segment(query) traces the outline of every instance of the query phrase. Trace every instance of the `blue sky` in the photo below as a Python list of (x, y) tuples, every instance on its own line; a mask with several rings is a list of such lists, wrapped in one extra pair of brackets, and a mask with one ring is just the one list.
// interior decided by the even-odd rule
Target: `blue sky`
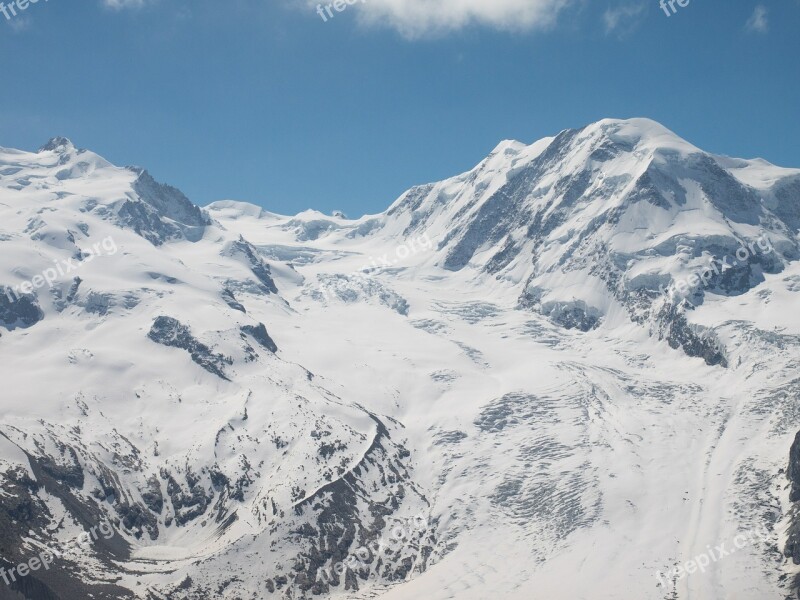
[(8, 21), (0, 12), (0, 146), (35, 149), (52, 136), (63, 135), (119, 164), (136, 164), (148, 168), (157, 179), (178, 186), (198, 205), (225, 198), (249, 201), (288, 215), (310, 207), (327, 212), (340, 208), (352, 216), (381, 211), (411, 185), (449, 177), (472, 167), (502, 139), (512, 138), (527, 142), (606, 117), (650, 116), (706, 150), (736, 156), (761, 157), (783, 166), (800, 166), (800, 0), (693, 0), (668, 18), (656, 0), (441, 0), (363, 0), (324, 22), (306, 0), (40, 0)]

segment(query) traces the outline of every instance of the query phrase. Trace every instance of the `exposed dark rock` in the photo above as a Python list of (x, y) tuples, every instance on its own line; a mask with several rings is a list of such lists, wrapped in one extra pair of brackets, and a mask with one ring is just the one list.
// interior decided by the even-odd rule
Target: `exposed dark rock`
[(176, 232), (170, 227), (161, 221), (158, 216), (141, 203), (134, 200), (125, 200), (118, 209), (116, 214), (120, 222), (124, 225), (126, 225), (139, 235), (146, 239), (156, 246), (163, 244), (164, 240), (175, 236)]
[(791, 483), (790, 502), (796, 502), (800, 501), (800, 432), (798, 432), (790, 449), (789, 465), (787, 471), (787, 476)]
[[(633, 203), (644, 201), (669, 211), (671, 205), (670, 201), (680, 205), (685, 203), (686, 199), (686, 191), (678, 183), (654, 168), (652, 164), (646, 171), (642, 174), (629, 194), (628, 200)], [(667, 189), (671, 194), (671, 198), (665, 198), (662, 190)]]
[(696, 328), (690, 327), (681, 307), (668, 303), (657, 316), (657, 320), (665, 329), (661, 337), (666, 340), (672, 348), (681, 349), (689, 356), (702, 358), (710, 366), (718, 365), (727, 368), (728, 361), (723, 349), (712, 333), (701, 335)]
[[(547, 170), (567, 154), (575, 137), (580, 131), (570, 130), (560, 133), (542, 154), (514, 176), (493, 195), (481, 205), (465, 230), (453, 230), (439, 246), (443, 247), (457, 237), (457, 241), (451, 248), (443, 264), (446, 270), (457, 271), (465, 267), (480, 248), (497, 245), (507, 237), (509, 231), (522, 222), (527, 222), (531, 220), (526, 204), (532, 190), (536, 188), (537, 182)], [(557, 185), (566, 203), (570, 205), (577, 201), (586, 190), (590, 180), (588, 172), (575, 178), (562, 179)], [(547, 231), (554, 229), (563, 218), (563, 214), (558, 211), (548, 216), (548, 223), (539, 220), (536, 233), (529, 237), (545, 235)], [(507, 256), (501, 256), (491, 265), (496, 266), (510, 260)], [(455, 219), (473, 207), (474, 203), (466, 203)], [(566, 210), (566, 205), (560, 208)]]
[(241, 326), (241, 331), (243, 336), (248, 335), (250, 336), (264, 348), (273, 353), (278, 352), (278, 347), (269, 335), (264, 324), (260, 323), (257, 325), (249, 325)]
[[(154, 511), (152, 507), (159, 508), (160, 489), (156, 488), (158, 482), (153, 475), (148, 482), (148, 491), (143, 491), (142, 495), (144, 504), (132, 501), (130, 494), (125, 491), (115, 470), (105, 464), (94, 464), (92, 469), (101, 486), (92, 493), (97, 500), (110, 504), (120, 518), (120, 525), (137, 538), (147, 534), (152, 541), (158, 539), (159, 533), (159, 527), (157, 516), (161, 511)], [(122, 466), (127, 469), (141, 471), (142, 465), (134, 453), (133, 457), (115, 455), (114, 468)]]
[(160, 316), (155, 321), (148, 335), (151, 340), (162, 345), (186, 350), (190, 355), (193, 361), (207, 371), (225, 380), (229, 380), (224, 371), (224, 366), (232, 364), (232, 360), (220, 354), (213, 353), (209, 347), (203, 344), (191, 335), (190, 329), (172, 317)]
[(83, 280), (77, 276), (73, 278), (65, 292), (65, 284), (61, 285), (56, 285), (50, 289), (54, 300), (54, 305), (57, 311), (61, 312), (74, 303)]
[(598, 311), (594, 310), (582, 303), (571, 303), (562, 305), (560, 304), (550, 306), (542, 311), (554, 322), (568, 330), (575, 329), (585, 332), (592, 330), (598, 327), (601, 321)]
[(114, 295), (109, 293), (102, 293), (91, 291), (86, 296), (84, 300), (80, 303), (88, 314), (94, 314), (100, 316), (105, 316), (114, 305), (115, 301)]
[(72, 448), (68, 448), (69, 453), (71, 454), (72, 464), (63, 465), (55, 463), (50, 457), (40, 457), (37, 462), (41, 469), (55, 480), (66, 485), (79, 490), (83, 488), (84, 482), (84, 472)]
[[(409, 475), (404, 464), (410, 457), (408, 451), (393, 442), (384, 424), (375, 415), (370, 415), (378, 426), (376, 435), (360, 462), (338, 479), (324, 486), (308, 497), (303, 490), (297, 490), (299, 498), (294, 508), (297, 516), (303, 516), (309, 521), (290, 532), (305, 543), (306, 550), (296, 558), (295, 562), (287, 575), (274, 578), (274, 587), (279, 590), (291, 581), (291, 589), (299, 587), (303, 597), (327, 594), (332, 588), (341, 587), (345, 590), (359, 590), (359, 579), (366, 580), (371, 574), (387, 581), (399, 580), (404, 576), (399, 572), (413, 564), (401, 555), (386, 563), (372, 552), (366, 562), (368, 566), (357, 566), (353, 556), (355, 550), (377, 544), (388, 525), (386, 519), (396, 512), (408, 495), (420, 495), (409, 481)], [(367, 515), (358, 507), (374, 484), (385, 490), (385, 499), (379, 502), (375, 500), (370, 501)], [(367, 474), (378, 479), (366, 488), (364, 478)], [(397, 552), (414, 552), (410, 543), (408, 548), (400, 548)], [(317, 431), (314, 438), (322, 439), (324, 432)], [(424, 569), (425, 565), (417, 563), (416, 568)]]
[(0, 288), (0, 325), (11, 331), (17, 328), (27, 328), (33, 326), (44, 318), (44, 314), (38, 304), (36, 296), (32, 294), (23, 294), (18, 296), (11, 288)]
[(774, 193), (776, 201), (771, 207), (773, 211), (788, 227), (793, 232), (797, 232), (800, 228), (800, 176), (796, 176), (779, 182), (776, 186)]
[(223, 290), (222, 295), (223, 300), (233, 309), (241, 312), (246, 313), (246, 309), (242, 304), (238, 302), (231, 290), (227, 288)]
[[(790, 501), (794, 504), (790, 509), (790, 524), (787, 531), (787, 538), (784, 550), (784, 556), (791, 559), (795, 565), (800, 565), (800, 432), (798, 432), (790, 449), (789, 454), (789, 464), (786, 474), (791, 486), (790, 491)], [(795, 581), (795, 589), (798, 590), (798, 597), (800, 597), (800, 582)]]
[(271, 275), (271, 270), (269, 266), (259, 255), (257, 250), (248, 242), (242, 236), (238, 241), (234, 242), (225, 250), (223, 254), (230, 257), (237, 257), (245, 263), (249, 268), (258, 281), (263, 292), (277, 294), (278, 290)]
[(180, 484), (170, 474), (162, 473), (167, 482), (167, 493), (172, 503), (175, 513), (175, 522), (180, 526), (184, 525), (204, 514), (214, 494), (209, 492), (200, 484), (200, 478), (189, 471), (186, 476), (188, 487), (188, 492), (184, 490)]
[(141, 538), (143, 529), (147, 529), (151, 530), (150, 537), (153, 541), (158, 538), (157, 529), (153, 532), (154, 517), (145, 508), (137, 504), (120, 503), (116, 508), (116, 512), (121, 518), (123, 527), (128, 530), (133, 532), (136, 537)]
[(168, 185), (159, 183), (145, 170), (130, 166), (130, 170), (140, 174), (133, 187), (141, 200), (151, 206), (162, 216), (182, 225), (200, 228), (211, 224), (211, 220), (205, 212), (193, 203), (178, 189)]
[(157, 246), (161, 245), (170, 240), (183, 239), (194, 241), (200, 240), (206, 227), (212, 222), (203, 210), (193, 204), (176, 188), (156, 182), (146, 170), (130, 167), (139, 176), (132, 186), (138, 198), (124, 200), (116, 210), (116, 218), (124, 225), (131, 228), (138, 234)]
[[(9, 570), (34, 558), (28, 541), (31, 531), (42, 532), (45, 541), (50, 540), (46, 533), (51, 525), (53, 515), (42, 498), (45, 493), (57, 498), (72, 518), (81, 525), (93, 541), (90, 552), (110, 570), (112, 560), (127, 560), (130, 555), (129, 546), (120, 536), (114, 535), (110, 538), (97, 534), (98, 523), (108, 522), (108, 518), (100, 511), (95, 502), (81, 495), (84, 477), (76, 451), (59, 443), (58, 462), (52, 457), (33, 456), (20, 447), (27, 456), (33, 476), (21, 467), (0, 474), (3, 492), (0, 497), (0, 566)], [(134, 597), (130, 592), (107, 582), (95, 581), (91, 574), (75, 569), (76, 565), (67, 557), (49, 551), (52, 562), (49, 569), (39, 569), (6, 585), (0, 583), (0, 598), (19, 600), (67, 600), (90, 597), (99, 600), (126, 600)], [(58, 548), (59, 542), (51, 539), (53, 548)]]
[(63, 152), (67, 152), (71, 150), (75, 150), (75, 148), (71, 141), (67, 138), (62, 136), (57, 136), (48, 140), (48, 142), (39, 148), (37, 152), (40, 153), (50, 151)]

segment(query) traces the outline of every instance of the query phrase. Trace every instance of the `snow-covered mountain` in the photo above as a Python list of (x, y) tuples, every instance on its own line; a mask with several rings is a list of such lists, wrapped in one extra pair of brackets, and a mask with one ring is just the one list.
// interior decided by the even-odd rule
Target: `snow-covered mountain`
[[(533, 143), (503, 142), (473, 170), (452, 179), (411, 189), (383, 213), (355, 220), (308, 211), (288, 218), (245, 203), (222, 200), (201, 210), (176, 189), (158, 183), (142, 168), (119, 168), (59, 137), (35, 153), (0, 148), (0, 366), (6, 391), (0, 398), (0, 567), (8, 571), (51, 549), (54, 564), (0, 584), (0, 598), (260, 599), (264, 598), (657, 599), (785, 598), (794, 593), (800, 553), (800, 319), (795, 315), (800, 284), (800, 171), (705, 153), (651, 120), (606, 120)], [(80, 534), (109, 521), (114, 535), (89, 541), (78, 551), (60, 551)], [(674, 571), (690, 562), (703, 570)]]

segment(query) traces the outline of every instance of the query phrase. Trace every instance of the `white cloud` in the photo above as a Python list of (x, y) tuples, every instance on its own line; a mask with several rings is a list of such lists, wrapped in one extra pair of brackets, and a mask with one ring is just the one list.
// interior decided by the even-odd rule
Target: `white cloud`
[(766, 33), (768, 30), (768, 13), (767, 8), (763, 5), (757, 5), (752, 15), (748, 20), (746, 24), (746, 30), (757, 33)]
[(616, 32), (620, 34), (628, 33), (638, 24), (646, 9), (646, 5), (641, 3), (629, 4), (607, 9), (604, 14), (604, 21), (606, 33), (608, 34)]
[[(463, 29), (474, 24), (501, 30), (520, 31), (549, 28), (555, 24), (560, 13), (567, 7), (586, 0), (341, 0), (345, 7), (358, 12), (358, 19), (364, 24), (394, 28), (406, 37), (413, 38), (446, 33)], [(158, 0), (99, 0), (104, 7), (116, 10), (141, 8)], [(333, 5), (335, 0), (305, 0), (305, 4), (313, 7)], [(299, 0), (285, 0), (290, 4)]]
[(102, 0), (103, 5), (109, 8), (116, 9), (135, 8), (139, 8), (144, 6), (146, 0)]
[(20, 33), (26, 31), (30, 28), (31, 24), (31, 19), (27, 17), (23, 16), (18, 16), (10, 22), (11, 30), (16, 33)]
[[(502, 30), (523, 31), (548, 28), (554, 25), (560, 13), (568, 6), (586, 0), (341, 0), (345, 8), (358, 10), (358, 19), (364, 24), (394, 28), (406, 37), (413, 38), (456, 31), (472, 25), (480, 25)], [(141, 8), (158, 0), (99, 0), (104, 7), (117, 10)], [(298, 0), (316, 10), (318, 6), (324, 7), (335, 4), (333, 0)], [(290, 5), (297, 0), (284, 0)]]
[[(481, 25), (503, 30), (526, 30), (547, 28), (555, 23), (560, 12), (574, 0), (360, 0), (355, 0), (355, 6), (359, 11), (361, 21), (371, 25), (384, 26), (396, 29), (403, 35), (411, 38), (459, 30), (471, 25)], [(319, 0), (312, 0), (315, 7)]]

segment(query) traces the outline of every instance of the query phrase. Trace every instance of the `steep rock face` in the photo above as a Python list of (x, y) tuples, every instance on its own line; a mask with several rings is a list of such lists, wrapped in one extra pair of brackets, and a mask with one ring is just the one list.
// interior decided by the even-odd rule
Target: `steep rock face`
[(666, 304), (655, 318), (660, 328), (658, 332), (659, 339), (666, 340), (672, 348), (680, 349), (689, 356), (701, 358), (709, 365), (727, 367), (728, 361), (724, 347), (719, 341), (714, 333), (699, 326), (692, 326), (687, 320), (686, 313), (687, 305)]
[[(80, 196), (82, 186), (89, 191), (76, 207), (81, 212), (93, 214), (132, 230), (155, 245), (183, 239), (196, 241), (200, 239), (211, 222), (204, 210), (196, 206), (176, 188), (156, 182), (146, 170), (136, 167), (122, 168), (116, 167), (90, 151), (76, 148), (67, 138), (54, 138), (33, 154), (19, 153), (13, 173), (15, 177), (11, 189), (24, 192), (33, 181), (51, 178), (58, 183), (57, 196), (70, 202)], [(102, 180), (112, 184), (104, 190), (94, 190), (94, 185)]]
[(14, 291), (9, 288), (3, 291), (0, 287), (0, 325), (9, 330), (19, 327), (25, 328), (33, 326), (44, 318), (44, 314), (39, 305), (35, 296), (31, 294), (25, 294), (18, 296)]
[(246, 325), (241, 327), (241, 330), (244, 335), (249, 335), (264, 348), (274, 353), (278, 351), (278, 347), (274, 341), (269, 335), (265, 326), (262, 322), (257, 325)]
[(132, 171), (138, 175), (133, 187), (141, 200), (153, 208), (161, 218), (169, 219), (177, 224), (189, 227), (201, 229), (210, 224), (210, 220), (203, 210), (195, 205), (179, 190), (171, 186), (156, 182), (146, 170), (134, 167), (130, 167)]
[[(517, 255), (508, 251), (552, 246), (552, 259), (529, 254), (523, 257), (548, 268), (572, 264), (600, 242), (610, 243), (610, 250), (621, 251), (620, 227), (636, 218), (651, 225), (647, 232), (633, 233), (629, 241), (650, 250), (653, 243), (640, 244), (649, 237), (673, 242), (673, 253), (687, 233), (676, 219), (695, 207), (704, 208), (731, 223), (728, 233), (735, 241), (742, 225), (761, 225), (768, 231), (795, 233), (797, 229), (775, 219), (783, 214), (789, 221), (797, 205), (796, 177), (788, 175), (774, 185), (774, 212), (765, 207), (760, 191), (738, 179), (714, 158), (687, 143), (659, 125), (645, 120), (620, 121), (606, 120), (579, 130), (570, 130), (528, 146), (503, 144), (475, 169), (457, 178), (409, 190), (386, 214), (390, 221), (402, 221), (407, 233), (426, 230), (443, 230), (441, 221), (448, 222), (447, 234), (439, 238), (440, 264), (448, 270), (461, 270), (469, 264), (492, 273), (501, 273)], [(788, 240), (796, 247), (797, 239)]]
[(208, 216), (198, 207), (193, 204), (176, 188), (156, 182), (146, 170), (132, 167), (130, 171), (136, 175), (132, 188), (134, 193), (131, 198), (121, 201), (114, 209), (116, 218), (121, 224), (130, 228), (156, 246), (171, 240), (186, 239), (190, 241), (198, 241), (202, 236), (206, 227), (211, 224)]
[[(784, 555), (788, 558), (792, 560), (795, 565), (800, 565), (800, 432), (798, 432), (790, 449), (789, 456), (789, 461), (786, 475), (790, 483), (790, 490), (789, 501), (793, 504), (790, 515), (790, 523), (787, 533), (787, 537), (784, 549)], [(800, 588), (800, 577), (795, 582), (795, 586)]]
[[(765, 280), (763, 275), (780, 273), (788, 262), (800, 257), (796, 217), (800, 199), (797, 176), (789, 172), (768, 187), (757, 188), (737, 178), (735, 169), (725, 169), (725, 161), (696, 149), (656, 123), (645, 120), (620, 121), (606, 120), (579, 130), (568, 130), (527, 147), (517, 143), (504, 143), (472, 171), (456, 178), (410, 190), (386, 214), (386, 230), (404, 229), (404, 234), (426, 231), (438, 239), (436, 263), (447, 271), (478, 271), (502, 281), (524, 281), (519, 298), (520, 308), (539, 312), (568, 329), (592, 330), (620, 307), (632, 321), (665, 333), (670, 342), (693, 356), (705, 356), (715, 365), (724, 360), (700, 348), (697, 337), (680, 323), (684, 311), (703, 304), (709, 295), (744, 295)], [(708, 271), (708, 264), (723, 263), (714, 271)], [(700, 284), (694, 275), (704, 274)]]
[[(278, 294), (278, 289), (272, 277), (270, 267), (259, 255), (257, 249), (244, 239), (240, 239), (228, 245), (222, 252), (222, 256), (233, 258), (239, 261), (247, 267), (255, 277), (258, 285), (264, 293)], [(231, 284), (232, 287), (241, 287), (234, 284)]]
[[(51, 563), (48, 569), (39, 569), (11, 584), (10, 588), (30, 600), (62, 599), (82, 596), (87, 593), (104, 600), (136, 597), (130, 591), (113, 583), (82, 581), (74, 575), (74, 567), (82, 553), (85, 561), (105, 570), (112, 569), (113, 561), (127, 560), (130, 555), (130, 546), (126, 540), (110, 528), (110, 536), (99, 535), (97, 525), (107, 518), (100, 507), (83, 499), (81, 494), (85, 479), (85, 473), (79, 456), (73, 448), (56, 438), (38, 438), (40, 449), (38, 454), (27, 454), (26, 466), (2, 471), (4, 493), (0, 498), (0, 538), (5, 559), (2, 566), (9, 570), (30, 561), (31, 557), (47, 557)], [(58, 504), (66, 507), (78, 526), (74, 536), (85, 535), (91, 544), (78, 545), (75, 538), (58, 540), (50, 535), (52, 525), (58, 518)], [(6, 448), (17, 443), (14, 437), (1, 434), (0, 441)], [(37, 543), (31, 547), (30, 539)], [(57, 505), (51, 503), (57, 498)]]
[(165, 316), (160, 316), (154, 322), (148, 335), (151, 340), (161, 345), (183, 349), (188, 352), (194, 362), (207, 371), (223, 379), (229, 380), (224, 371), (225, 366), (232, 364), (232, 359), (212, 352), (210, 348), (193, 337), (188, 327), (182, 324), (176, 319)]
[(800, 175), (784, 178), (776, 182), (772, 190), (774, 200), (768, 204), (773, 213), (788, 227), (790, 231), (796, 234), (800, 231)]
[[(304, 598), (334, 593), (338, 589), (355, 592), (368, 583), (401, 581), (408, 575), (413, 564), (417, 572), (425, 571), (427, 558), (432, 548), (430, 539), (426, 540), (424, 535), (432, 535), (432, 531), (418, 531), (412, 547), (407, 544), (382, 553), (373, 551), (356, 562), (351, 560), (359, 550), (375, 545), (396, 520), (398, 510), (412, 502), (424, 507), (427, 502), (414, 483), (411, 475), (408, 450), (393, 440), (390, 431), (375, 415), (370, 415), (376, 425), (376, 434), (362, 458), (339, 477), (298, 501), (293, 506), (294, 515), (309, 524), (293, 528), (291, 535), (302, 551), (285, 571), (267, 580), (266, 588), (281, 598), (294, 598), (294, 589), (298, 589)], [(319, 452), (329, 451), (323, 444)], [(360, 506), (366, 499), (366, 506)]]
[(798, 432), (792, 445), (790, 450), (789, 463), (787, 471), (787, 476), (791, 484), (791, 489), (789, 498), (791, 502), (796, 502), (800, 501), (800, 432)]

